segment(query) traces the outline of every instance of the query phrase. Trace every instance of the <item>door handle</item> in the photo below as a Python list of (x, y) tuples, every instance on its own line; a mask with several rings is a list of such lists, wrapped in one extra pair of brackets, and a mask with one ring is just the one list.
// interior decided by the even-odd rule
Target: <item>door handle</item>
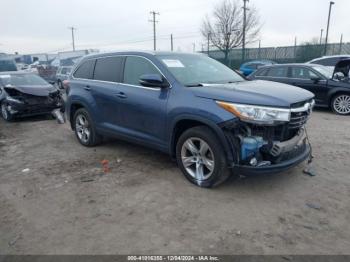
[(120, 92), (116, 94), (116, 96), (123, 99), (127, 98), (126, 94), (124, 92)]
[(90, 89), (92, 88), (88, 85), (83, 87), (85, 88), (84, 89), (88, 91), (92, 90)]

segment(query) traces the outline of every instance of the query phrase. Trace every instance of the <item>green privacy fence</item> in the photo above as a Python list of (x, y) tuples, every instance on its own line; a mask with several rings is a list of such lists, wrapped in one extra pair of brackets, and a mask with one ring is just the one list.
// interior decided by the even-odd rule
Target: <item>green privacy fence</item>
[[(245, 61), (258, 60), (272, 60), (278, 63), (301, 63), (309, 61), (315, 58), (320, 57), (324, 55), (325, 45), (320, 45), (308, 44), (306, 45), (291, 46), (279, 47), (255, 48), (247, 48), (246, 50)], [(223, 52), (217, 50), (213, 50), (209, 52), (209, 56), (233, 68), (238, 68), (243, 63), (242, 58), (242, 49), (232, 49), (229, 54), (227, 62), (225, 61)], [(327, 51), (326, 55), (350, 54), (350, 43), (337, 44), (327, 44)]]

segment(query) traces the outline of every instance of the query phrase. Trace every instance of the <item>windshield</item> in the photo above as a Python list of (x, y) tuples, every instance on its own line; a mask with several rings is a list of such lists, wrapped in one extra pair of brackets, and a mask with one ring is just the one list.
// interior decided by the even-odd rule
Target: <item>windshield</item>
[(327, 67), (321, 66), (312, 66), (314, 69), (324, 76), (329, 79), (331, 79), (333, 74), (333, 70)]
[(31, 85), (40, 86), (47, 86), (48, 84), (45, 80), (38, 76), (34, 74), (9, 74), (7, 75), (0, 75), (0, 80), (3, 85), (6, 86), (10, 85), (11, 86), (27, 86)]
[(217, 84), (244, 81), (244, 79), (232, 70), (219, 62), (204, 55), (188, 54), (175, 54), (173, 55), (158, 55), (159, 60), (164, 64), (180, 83), (186, 86), (190, 86), (204, 84), (208, 83), (211, 84)]

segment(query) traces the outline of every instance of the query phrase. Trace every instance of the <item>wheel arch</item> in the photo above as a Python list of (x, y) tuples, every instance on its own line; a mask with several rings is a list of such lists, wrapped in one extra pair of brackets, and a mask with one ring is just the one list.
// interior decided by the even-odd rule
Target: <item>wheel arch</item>
[(331, 105), (333, 98), (337, 95), (341, 94), (345, 94), (350, 95), (350, 89), (342, 88), (340, 89), (336, 88), (338, 89), (331, 90), (331, 91), (328, 95), (328, 103), (327, 103), (330, 108), (331, 106)]
[(79, 102), (72, 102), (69, 109), (69, 115), (68, 115), (70, 123), (71, 129), (74, 130), (74, 125), (73, 121), (74, 115), (77, 110), (81, 108), (85, 108), (86, 110), (86, 106), (83, 103)]
[(187, 116), (176, 119), (171, 127), (172, 133), (171, 131), (170, 148), (170, 154), (173, 159), (176, 155), (176, 145), (178, 140), (182, 133), (191, 128), (198, 126), (206, 126), (211, 129), (218, 138), (223, 147), (226, 156), (228, 161), (228, 163), (232, 163), (234, 160), (229, 144), (223, 131), (217, 124), (207, 119), (201, 117), (193, 116)]

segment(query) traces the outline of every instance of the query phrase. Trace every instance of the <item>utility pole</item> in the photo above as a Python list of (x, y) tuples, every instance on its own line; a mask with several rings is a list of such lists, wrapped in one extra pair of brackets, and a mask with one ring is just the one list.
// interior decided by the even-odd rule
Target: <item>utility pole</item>
[(321, 29), (320, 40), (320, 46), (322, 44), (322, 40), (323, 34), (324, 29)]
[(296, 58), (296, 54), (297, 42), (297, 38), (295, 35), (294, 44), (294, 58)]
[(249, 9), (246, 7), (246, 3), (250, 1), (248, 0), (243, 0), (244, 5), (243, 8), (243, 30), (242, 47), (242, 62), (244, 62), (245, 58), (245, 52), (246, 36), (246, 11)]
[(69, 27), (67, 28), (71, 30), (72, 39), (72, 43), (73, 51), (75, 51), (75, 43), (74, 34), (74, 30), (75, 30), (77, 29), (73, 27)]
[(342, 49), (343, 39), (343, 34), (341, 34), (340, 42), (339, 53), (340, 55), (342, 53)]
[(207, 36), (207, 53), (209, 57), (210, 55), (210, 36), (211, 32), (209, 32)]
[(153, 28), (154, 44), (154, 51), (156, 51), (156, 23), (159, 21), (156, 21), (156, 15), (161, 15), (158, 12), (152, 11), (150, 13), (152, 16), (152, 20), (148, 20), (153, 23)]
[(259, 45), (258, 54), (258, 58), (261, 59), (261, 39), (259, 39)]
[(171, 51), (173, 51), (173, 34), (171, 34)]
[(327, 25), (326, 36), (325, 40), (324, 55), (326, 55), (327, 51), (328, 38), (329, 30), (330, 19), (331, 15), (332, 5), (336, 4), (334, 3), (336, 2), (330, 1), (329, 8), (328, 20)]
[(195, 48), (195, 43), (192, 43), (193, 47), (193, 51), (195, 54), (195, 50), (196, 46)]

